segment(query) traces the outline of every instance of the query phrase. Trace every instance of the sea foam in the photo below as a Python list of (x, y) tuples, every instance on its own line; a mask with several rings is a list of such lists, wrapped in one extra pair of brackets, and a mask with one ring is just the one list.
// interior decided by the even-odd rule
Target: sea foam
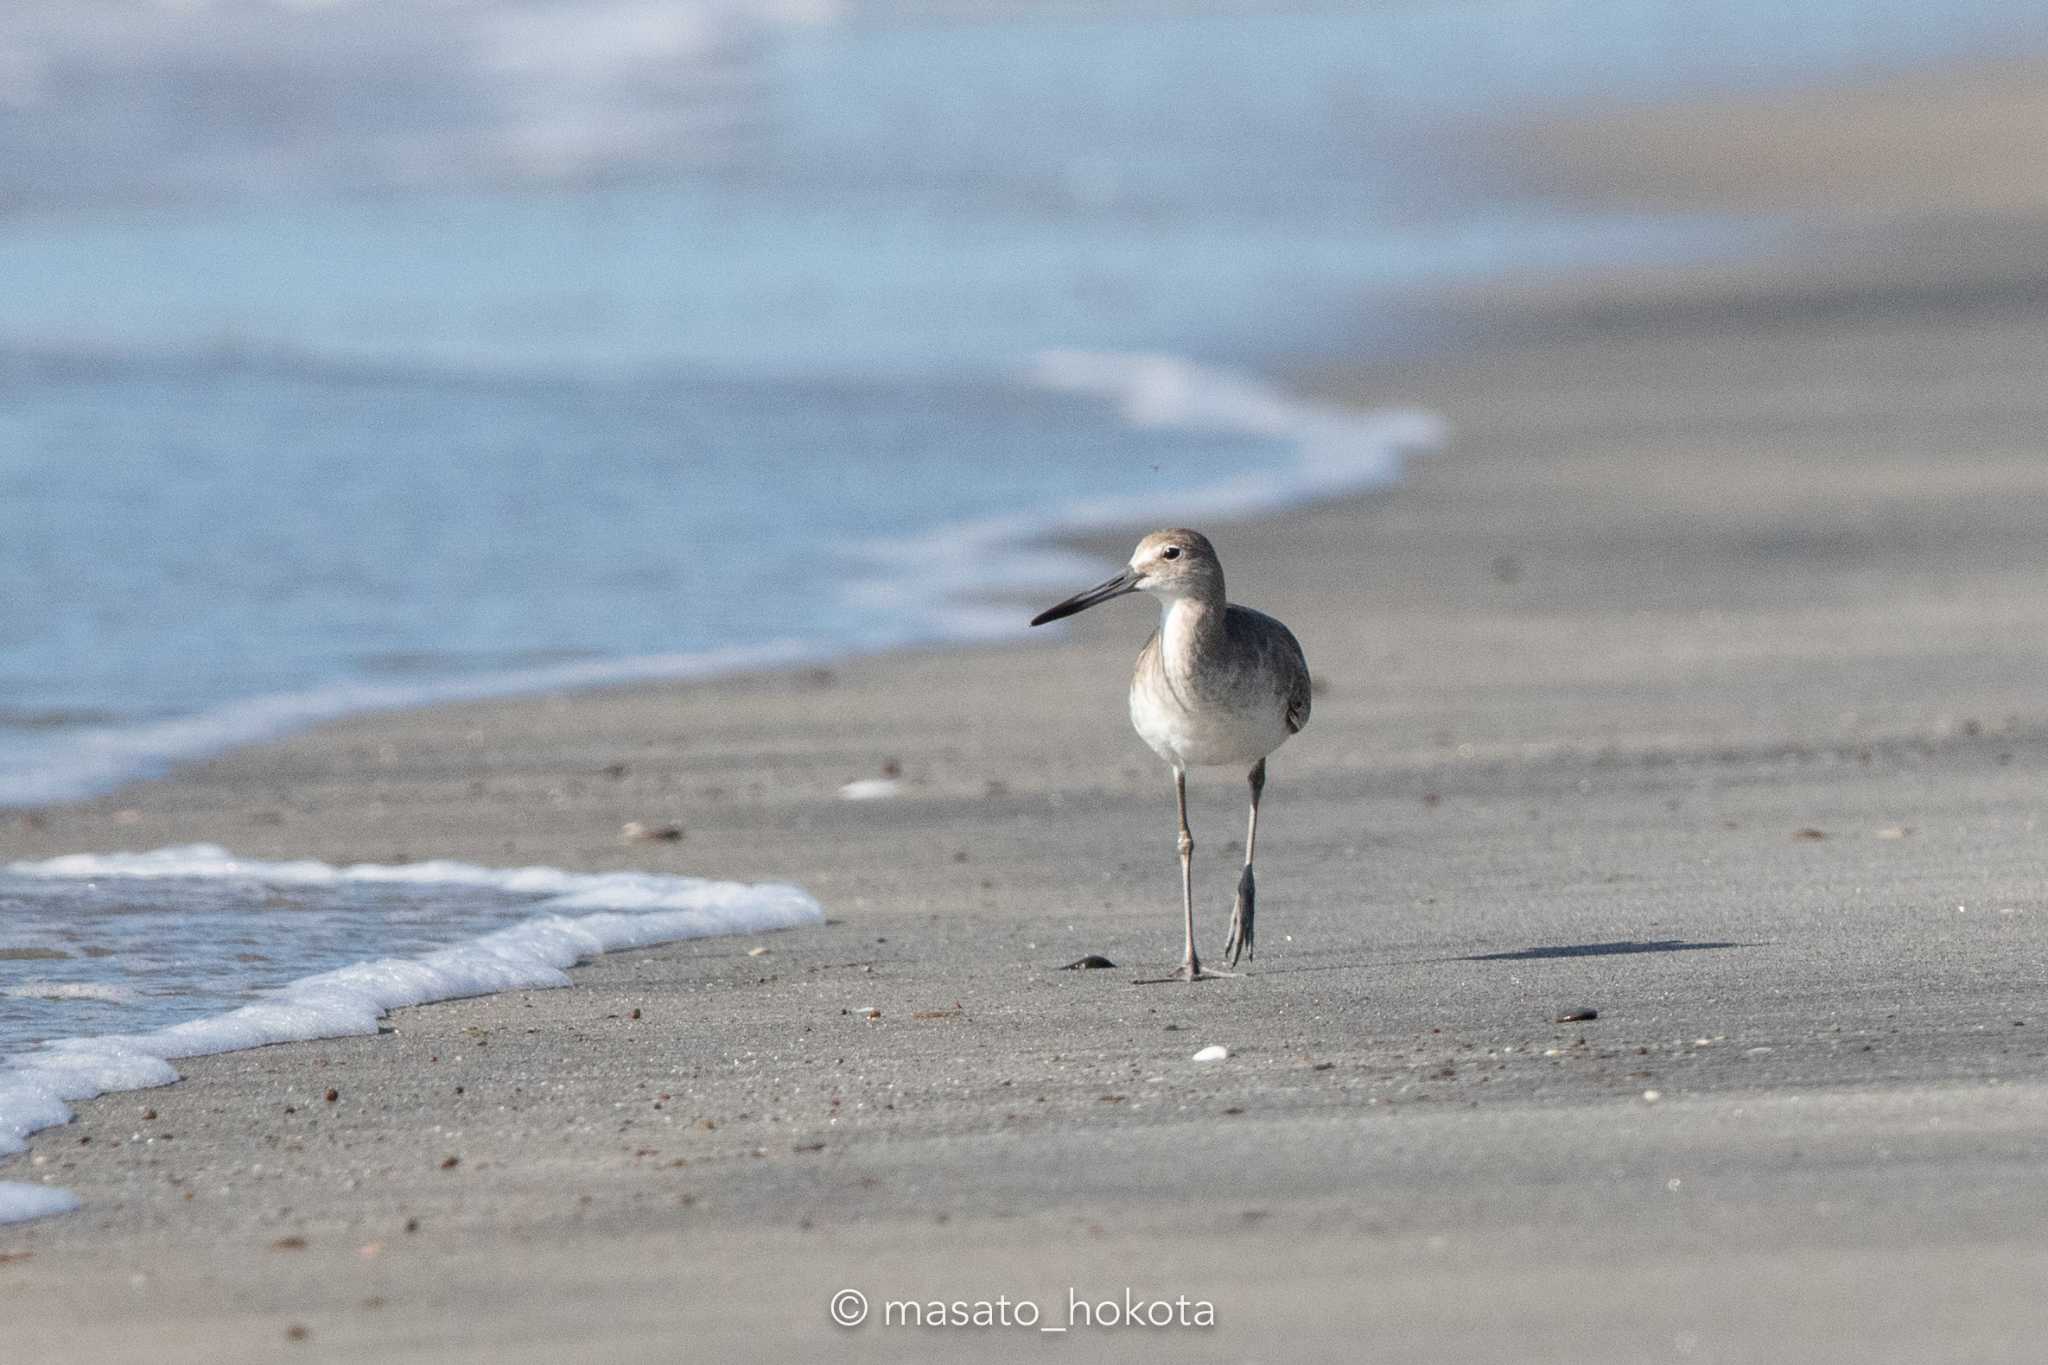
[(1170, 354), (1048, 351), (1037, 356), (1029, 376), (1042, 387), (1107, 399), (1130, 426), (1258, 436), (1292, 445), (1295, 455), (1292, 465), (1276, 471), (1263, 469), (1172, 494), (1074, 503), (1063, 510), (1062, 529), (1105, 529), (1173, 511), (1189, 517), (1238, 518), (1388, 484), (1398, 477), (1407, 458), (1442, 444), (1447, 428), (1440, 415), (1417, 408), (1363, 409), (1304, 398), (1250, 374), (1201, 365)]
[(832, 657), (827, 645), (785, 640), (755, 645), (582, 661), (543, 667), (444, 678), (409, 684), (342, 682), (323, 687), (236, 699), (193, 714), (138, 724), (100, 726), (52, 734), (43, 750), (17, 769), (0, 771), (0, 807), (31, 807), (83, 799), (134, 780), (160, 775), (174, 765), (276, 738), (349, 715), (651, 681), (682, 681), (761, 669), (791, 667)]
[[(192, 845), (143, 853), (85, 854), (7, 865), (9, 875), (34, 878), (233, 879), (297, 888), (366, 883), (496, 889), (523, 896), (541, 896), (532, 919), (413, 958), (382, 958), (304, 977), (236, 1010), (144, 1032), (58, 1040), (0, 1061), (0, 1155), (20, 1152), (29, 1134), (72, 1118), (67, 1102), (178, 1080), (170, 1060), (308, 1039), (374, 1034), (382, 1016), (394, 1008), (508, 990), (561, 987), (571, 983), (564, 969), (604, 952), (690, 938), (754, 933), (820, 923), (824, 912), (809, 895), (792, 885), (739, 883), (645, 873), (580, 874), (549, 867), (499, 869), (443, 860), (416, 864), (336, 866), (311, 860), (276, 862), (242, 859), (216, 845)], [(0, 1223), (75, 1208), (69, 1195), (40, 1185), (0, 1182)]]
[(851, 548), (874, 571), (849, 583), (843, 591), (864, 605), (883, 604), (930, 619), (945, 637), (983, 641), (1017, 637), (1026, 630), (1019, 612), (990, 600), (995, 594), (1065, 585), (1102, 569), (1100, 561), (1055, 543), (1055, 538), (1165, 523), (1188, 524), (1244, 518), (1388, 485), (1398, 479), (1408, 459), (1442, 446), (1448, 426), (1437, 413), (1410, 407), (1365, 409), (1307, 399), (1247, 373), (1204, 365), (1172, 354), (1051, 350), (1036, 355), (1021, 376), (1028, 385), (1107, 403), (1129, 427), (1268, 439), (1289, 452), (1231, 477), (1141, 495), (1071, 498), (1050, 508), (949, 523), (927, 533), (867, 542)]
[[(763, 121), (765, 72), (783, 33), (832, 23), (838, 0), (530, 0), (510, 5), (448, 3), (444, 0), (292, 0), (231, 4), (205, 0), (10, 0), (0, 51), (0, 110), (34, 109), (35, 130), (0, 126), (0, 195), (33, 203), (93, 201), (121, 184), (159, 193), (315, 184), (340, 189), (413, 189), (428, 184), (552, 184), (612, 175), (632, 166), (721, 165), (745, 151), (748, 132)], [(211, 90), (206, 116), (149, 141), (89, 136), (127, 111), (188, 97), (193, 89)], [(320, 138), (307, 138), (291, 111), (317, 105), (324, 115)], [(78, 146), (80, 154), (59, 159), (46, 154), (50, 144)]]

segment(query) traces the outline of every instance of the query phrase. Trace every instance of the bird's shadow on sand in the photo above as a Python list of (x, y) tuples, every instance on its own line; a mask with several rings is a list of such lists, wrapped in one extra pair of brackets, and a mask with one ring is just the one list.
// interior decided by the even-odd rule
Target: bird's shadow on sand
[(1535, 947), (1514, 951), (1470, 955), (1455, 960), (1478, 962), (1499, 961), (1524, 961), (1634, 954), (1733, 949), (1758, 945), (1728, 941), (1690, 941), (1674, 940), (1637, 941), (1631, 940), (1583, 944)]
[(1769, 942), (1671, 940), (1628, 940), (1598, 943), (1530, 947), (1521, 950), (1459, 956), (1404, 959), (1387, 962), (1372, 962), (1353, 959), (1309, 965), (1299, 964), (1262, 968), (1248, 964), (1245, 976), (1273, 976), (1463, 962), (1506, 962), (1551, 960), (1624, 955), (1767, 947)]
[(1602, 943), (1544, 946), (1494, 953), (1373, 962), (1350, 959), (1313, 965), (1291, 965), (1251, 970), (1250, 975), (1281, 975), (1465, 962), (1506, 962), (1566, 959), (1620, 955), (1766, 947), (1767, 943), (1728, 941), (1689, 941), (1676, 939), (1647, 941), (1626, 940)]

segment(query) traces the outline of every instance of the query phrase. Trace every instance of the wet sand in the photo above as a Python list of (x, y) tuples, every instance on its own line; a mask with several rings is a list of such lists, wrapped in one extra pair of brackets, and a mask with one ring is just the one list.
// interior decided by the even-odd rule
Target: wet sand
[[(0, 829), (8, 857), (210, 840), (254, 856), (442, 857), (799, 880), (829, 908), (824, 929), (618, 955), (577, 971), (577, 987), (401, 1011), (384, 1035), (192, 1061), (180, 1086), (92, 1102), (3, 1173), (58, 1181), (84, 1196), (80, 1215), (0, 1231), (0, 1297), (19, 1358), (562, 1360), (1020, 1358), (1036, 1351), (1203, 1360), (2033, 1360), (2047, 1327), (2048, 841), (2037, 828), (2047, 776), (2048, 275), (2022, 247), (2048, 228), (2041, 195), (1959, 206), (1924, 165), (1875, 220), (1821, 181), (1798, 201), (1804, 258), (1503, 288), (1436, 304), (1476, 334), (1459, 355), (1310, 375), (1322, 393), (1443, 411), (1454, 438), (1390, 493), (1213, 531), (1236, 597), (1290, 621), (1323, 685), (1310, 730), (1275, 756), (1261, 831), (1260, 957), (1243, 978), (1193, 988), (1132, 985), (1178, 957), (1171, 786), (1123, 719), (1122, 685), (1149, 613), (1118, 602), (1042, 646), (894, 657), (794, 675), (455, 707), (340, 723)], [(917, 1329), (882, 1325), (884, 1300), (1032, 1300), (1046, 1324), (1131, 1296), (1212, 1304), (1213, 1328)], [(1239, 778), (1202, 772), (1192, 794), (1205, 945), (1221, 946), (1242, 831)], [(1745, 114), (1701, 106), (1653, 158), (1659, 183), (1713, 186)], [(1939, 100), (1981, 104), (1980, 77), (1951, 72), (1878, 117), (1917, 127)], [(1779, 116), (1771, 126), (1827, 165), (1840, 120)], [(843, 802), (837, 788), (896, 763), (906, 786), (896, 800)], [(827, 1302), (846, 1287), (869, 1296), (872, 1321), (834, 1329)], [(1592, 116), (1545, 129), (1555, 150), (1612, 135)], [(677, 843), (619, 843), (627, 820), (679, 822)], [(1585, 194), (1660, 198), (1618, 170)], [(1059, 970), (1093, 952), (1117, 970)]]

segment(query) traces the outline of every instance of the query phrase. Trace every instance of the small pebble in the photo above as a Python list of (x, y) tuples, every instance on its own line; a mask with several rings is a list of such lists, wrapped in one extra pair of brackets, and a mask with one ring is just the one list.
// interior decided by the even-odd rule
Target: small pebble
[(461, 1158), (455, 1155), (450, 1155), (443, 1158), (440, 1164), (440, 1168), (444, 1170), (453, 1169), (459, 1165)]
[(1230, 1055), (1227, 1048), (1221, 1045), (1211, 1045), (1203, 1048), (1194, 1054), (1192, 1060), (1196, 1062), (1207, 1062), (1225, 1060)]
[(1096, 954), (1090, 954), (1064, 966), (1061, 970), (1080, 970), (1111, 969), (1116, 967), (1115, 963), (1106, 957)]
[(1642, 1099), (1647, 1103), (1655, 1103), (1662, 1099), (1661, 1091), (1654, 1089), (1646, 1089), (1642, 1094)]
[(1569, 1008), (1562, 1011), (1555, 1017), (1555, 1022), (1560, 1023), (1590, 1021), (1598, 1019), (1599, 1013), (1596, 1008), (1583, 1006)]
[(324, 1100), (328, 1103), (334, 1103), (338, 1101), (339, 1096), (338, 1089), (330, 1088), (324, 1093)]

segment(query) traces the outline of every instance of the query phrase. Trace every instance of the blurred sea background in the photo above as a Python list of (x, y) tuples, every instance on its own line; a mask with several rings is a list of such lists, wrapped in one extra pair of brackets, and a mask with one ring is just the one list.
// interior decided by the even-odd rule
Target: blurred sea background
[(1783, 224), (1588, 215), (1499, 192), (1461, 147), (1471, 132), (1547, 108), (1789, 84), (2042, 45), (2048, 12), (2016, 1), (1384, 0), (1366, 4), (961, 4), (790, 0), (10, 0), (0, 26), (0, 806), (84, 797), (172, 762), (356, 709), (737, 667), (1015, 631), (966, 593), (1062, 582), (1077, 570), (1033, 538), (1134, 513), (1178, 520), (1276, 504), (1384, 479), (1434, 435), (1425, 414), (1349, 417), (1295, 404), (1269, 380), (1315, 358), (1415, 344), (1380, 305), (1404, 293), (1533, 272), (1764, 249)]

